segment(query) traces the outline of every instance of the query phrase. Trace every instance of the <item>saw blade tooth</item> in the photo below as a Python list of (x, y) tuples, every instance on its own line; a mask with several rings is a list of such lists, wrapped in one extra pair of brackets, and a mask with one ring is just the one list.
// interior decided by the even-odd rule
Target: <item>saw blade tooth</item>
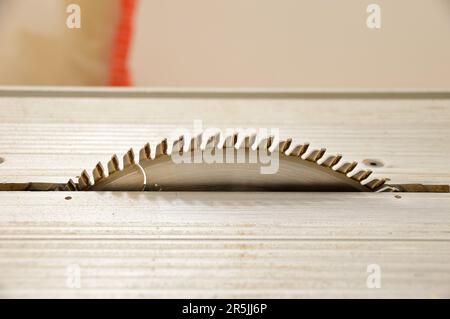
[(191, 137), (190, 146), (190, 150), (193, 151), (201, 148), (202, 138), (202, 134), (200, 134), (196, 136), (192, 138)]
[(312, 151), (307, 157), (306, 160), (312, 162), (316, 162), (323, 157), (326, 151), (326, 149), (324, 148), (320, 148), (322, 149)]
[(70, 191), (77, 191), (77, 186), (73, 180), (71, 178), (66, 185), (65, 188), (65, 190)]
[(146, 143), (143, 148), (140, 149), (139, 156), (139, 162), (142, 162), (151, 159), (151, 148), (149, 143)]
[(131, 149), (123, 156), (123, 160), (124, 168), (126, 168), (130, 166), (135, 164), (135, 158), (133, 149)]
[(357, 181), (360, 182), (368, 178), (372, 173), (372, 171), (368, 170), (362, 170), (351, 176), (352, 179)]
[(100, 161), (96, 166), (93, 171), (94, 183), (96, 183), (100, 181), (102, 179), (106, 177), (104, 169)]
[(372, 190), (374, 190), (382, 186), (386, 183), (387, 179), (375, 179), (364, 185), (367, 187), (371, 189)]
[(184, 149), (184, 136), (180, 136), (178, 139), (173, 142), (172, 151), (171, 153), (174, 154), (182, 154)]
[(335, 171), (345, 174), (347, 174), (353, 170), (354, 170), (357, 165), (357, 162), (347, 162), (343, 164)]
[(294, 148), (289, 155), (292, 156), (300, 157), (304, 154), (305, 154), (307, 150), (309, 147), (309, 143), (305, 143), (305, 144), (298, 145), (294, 147)]
[(167, 139), (164, 139), (157, 145), (155, 153), (155, 158), (158, 158), (162, 156), (167, 155)]
[(237, 133), (233, 133), (233, 134), (227, 137), (224, 142), (223, 147), (224, 148), (235, 148), (235, 146), (237, 142), (238, 138), (238, 134)]
[(245, 137), (243, 143), (244, 148), (249, 149), (251, 149), (255, 143), (256, 139), (256, 134), (252, 134), (250, 135)]
[(325, 167), (332, 168), (339, 163), (339, 162), (342, 158), (342, 155), (338, 154), (337, 155), (333, 155), (328, 157), (321, 165)]
[(212, 149), (217, 147), (219, 143), (220, 139), (220, 135), (218, 132), (217, 134), (210, 136), (206, 144), (206, 148), (208, 149)]
[(111, 159), (108, 163), (108, 174), (111, 175), (118, 171), (120, 171), (119, 161), (117, 156), (118, 155), (114, 154)]
[(80, 190), (84, 190), (91, 186), (92, 185), (90, 179), (90, 177), (86, 170), (84, 170), (81, 174), (79, 178), (78, 183)]
[(274, 138), (274, 136), (270, 136), (265, 138), (264, 138), (260, 141), (258, 145), (258, 149), (264, 149), (268, 150), (271, 146), (273, 142)]
[(290, 137), (289, 139), (279, 142), (278, 147), (279, 152), (281, 153), (285, 153), (289, 148), (291, 146), (292, 140)]

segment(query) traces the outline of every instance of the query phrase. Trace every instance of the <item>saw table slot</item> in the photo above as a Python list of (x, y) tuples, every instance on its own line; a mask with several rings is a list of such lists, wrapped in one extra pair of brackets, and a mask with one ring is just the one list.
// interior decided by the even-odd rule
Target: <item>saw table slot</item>
[[(65, 191), (66, 184), (60, 183), (0, 183), (0, 192), (46, 192), (61, 191)], [(396, 192), (421, 193), (450, 193), (450, 185), (433, 185), (411, 184), (402, 184), (400, 185), (392, 185), (399, 190)], [(280, 189), (278, 192), (300, 192), (302, 191), (297, 191)], [(156, 190), (144, 190), (144, 192), (153, 192)], [(213, 192), (218, 190), (210, 189), (209, 192)], [(245, 190), (248, 191), (255, 191), (250, 189)], [(321, 191), (325, 193), (330, 191)], [(231, 191), (236, 191), (234, 190), (228, 190)]]
[(55, 191), (59, 191), (64, 189), (65, 184), (45, 183), (35, 183), (29, 182), (31, 183), (0, 183), (0, 191)]

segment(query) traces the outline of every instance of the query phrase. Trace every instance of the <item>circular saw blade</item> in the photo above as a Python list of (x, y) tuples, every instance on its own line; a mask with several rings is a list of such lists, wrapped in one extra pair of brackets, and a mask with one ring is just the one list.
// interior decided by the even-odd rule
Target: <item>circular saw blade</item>
[[(185, 140), (182, 136), (174, 142), (170, 155), (166, 139), (157, 145), (153, 157), (148, 143), (140, 151), (140, 158), (137, 164), (134, 159), (134, 154), (132, 150), (125, 153), (122, 170), (115, 154), (108, 164), (108, 176), (100, 162), (93, 171), (93, 183), (85, 170), (81, 175), (77, 184), (70, 180), (67, 185), (66, 190), (99, 191), (261, 191), (288, 191), (371, 192), (379, 190), (385, 183), (387, 179), (376, 179), (366, 182), (372, 171), (360, 170), (355, 173), (356, 162), (341, 162), (341, 155), (325, 156), (325, 149), (316, 149), (307, 153), (310, 144), (291, 145), (291, 139), (282, 141), (273, 146), (273, 137), (262, 139), (256, 148), (253, 144), (257, 136), (244, 136), (241, 145), (237, 147), (237, 133), (226, 138), (221, 148), (219, 145), (220, 135), (211, 136), (202, 149), (200, 136), (192, 139), (185, 146)], [(271, 172), (267, 173), (268, 165), (275, 165)]]

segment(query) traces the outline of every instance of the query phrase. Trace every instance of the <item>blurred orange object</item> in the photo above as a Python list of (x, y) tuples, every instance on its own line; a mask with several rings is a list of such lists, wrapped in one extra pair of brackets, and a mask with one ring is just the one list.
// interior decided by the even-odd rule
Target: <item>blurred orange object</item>
[(128, 62), (130, 54), (129, 55), (132, 38), (134, 16), (136, 5), (136, 0), (121, 0), (120, 15), (120, 19), (118, 24), (113, 46), (112, 56), (111, 60), (110, 77), (109, 81), (111, 86), (127, 86), (131, 85), (131, 79)]

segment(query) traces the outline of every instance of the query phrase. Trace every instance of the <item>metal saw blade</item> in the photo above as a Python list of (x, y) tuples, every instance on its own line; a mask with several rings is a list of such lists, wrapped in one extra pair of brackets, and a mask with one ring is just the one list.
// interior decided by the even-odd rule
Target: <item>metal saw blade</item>
[[(298, 191), (371, 192), (380, 190), (388, 179), (376, 179), (366, 182), (371, 170), (360, 170), (355, 173), (356, 162), (341, 162), (341, 155), (324, 156), (326, 149), (315, 149), (308, 152), (309, 144), (292, 145), (291, 139), (281, 141), (275, 145), (273, 137), (264, 138), (255, 146), (256, 135), (244, 136), (241, 140), (241, 145), (237, 146), (238, 134), (233, 134), (224, 139), (222, 146), (219, 146), (220, 135), (210, 136), (202, 148), (201, 135), (186, 142), (183, 136), (174, 142), (169, 154), (167, 138), (157, 145), (153, 155), (148, 143), (139, 152), (139, 162), (135, 161), (133, 150), (129, 150), (124, 157), (121, 169), (116, 155), (108, 162), (108, 175), (100, 163), (94, 168), (92, 181), (87, 171), (83, 171), (76, 184), (70, 179), (65, 190), (94, 191), (256, 191)], [(268, 166), (267, 158), (277, 155), (277, 170), (271, 174), (263, 173), (261, 169)]]

